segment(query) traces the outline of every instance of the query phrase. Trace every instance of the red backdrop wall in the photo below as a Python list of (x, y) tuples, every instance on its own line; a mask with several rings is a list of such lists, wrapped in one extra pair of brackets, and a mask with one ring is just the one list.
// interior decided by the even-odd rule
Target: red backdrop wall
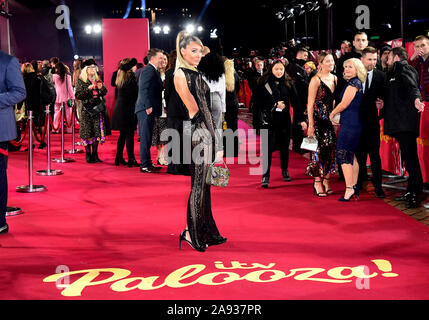
[(137, 19), (102, 19), (103, 45), (104, 80), (108, 91), (106, 98), (106, 103), (110, 118), (112, 116), (115, 100), (114, 96), (115, 88), (111, 86), (111, 80), (113, 72), (117, 70), (118, 62), (123, 59), (128, 57), (130, 58), (134, 57), (140, 62), (142, 62), (150, 47), (149, 32), (149, 23), (148, 19), (141, 18)]

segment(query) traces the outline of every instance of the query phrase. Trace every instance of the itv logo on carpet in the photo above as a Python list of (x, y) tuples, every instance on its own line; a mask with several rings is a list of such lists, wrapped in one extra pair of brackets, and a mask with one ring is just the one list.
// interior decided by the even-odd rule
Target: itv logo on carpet
[(355, 283), (356, 289), (369, 289), (369, 280), (379, 276), (390, 278), (399, 277), (397, 273), (392, 272), (392, 265), (388, 260), (380, 259), (370, 260), (378, 268), (377, 272), (370, 273), (368, 266), (362, 265), (353, 267), (343, 266), (334, 267), (330, 269), (312, 267), (296, 268), (285, 271), (274, 269), (276, 263), (244, 263), (237, 261), (231, 261), (228, 265), (220, 261), (214, 262), (215, 272), (207, 272), (207, 266), (203, 264), (188, 265), (173, 271), (164, 278), (158, 275), (132, 276), (132, 271), (121, 268), (110, 268), (90, 269), (74, 271), (68, 271), (66, 266), (59, 266), (56, 273), (43, 279), (44, 283), (55, 283), (57, 288), (61, 290), (61, 294), (66, 297), (81, 297), (85, 289), (97, 286), (110, 285), (110, 290), (120, 293), (136, 290), (158, 290), (162, 288), (183, 288), (199, 284), (209, 286), (225, 285), (239, 281), (245, 281), (257, 284), (275, 282), (289, 278), (299, 281), (312, 281), (333, 284)]

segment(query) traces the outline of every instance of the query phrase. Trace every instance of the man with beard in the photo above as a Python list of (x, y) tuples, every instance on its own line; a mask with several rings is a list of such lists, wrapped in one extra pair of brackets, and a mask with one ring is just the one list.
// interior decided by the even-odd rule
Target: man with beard
[(387, 62), (389, 70), (387, 76), (385, 96), (384, 103), (381, 99), (377, 104), (379, 108), (384, 107), (384, 134), (393, 137), (398, 141), (401, 152), (401, 156), (409, 175), (408, 182), (407, 192), (401, 196), (395, 199), (395, 201), (407, 201), (406, 208), (416, 208), (420, 206), (420, 195), (423, 189), (423, 180), (417, 150), (417, 143), (416, 139), (419, 137), (420, 125), (420, 112), (424, 111), (424, 105), (419, 88), (419, 76), (416, 70), (408, 64), (408, 52), (402, 47), (392, 48)]
[(377, 69), (386, 73), (387, 73), (388, 69), (387, 62), (388, 56), (392, 48), (388, 45), (385, 45), (380, 49), (379, 60), (377, 64)]
[(380, 128), (378, 110), (376, 104), (377, 98), (381, 98), (383, 93), (386, 75), (383, 72), (375, 68), (377, 61), (377, 49), (368, 46), (363, 51), (361, 60), (367, 71), (367, 79), (363, 86), (364, 92), (360, 108), (360, 117), (362, 122), (363, 128), (358, 151), (356, 155), (359, 165), (358, 187), (362, 189), (363, 180), (367, 180), (367, 174), (366, 165), (368, 154), (371, 162), (372, 178), (372, 183), (374, 187), (375, 196), (379, 198), (385, 198), (385, 194), (382, 189), (382, 173), (381, 160), (379, 151), (380, 147)]

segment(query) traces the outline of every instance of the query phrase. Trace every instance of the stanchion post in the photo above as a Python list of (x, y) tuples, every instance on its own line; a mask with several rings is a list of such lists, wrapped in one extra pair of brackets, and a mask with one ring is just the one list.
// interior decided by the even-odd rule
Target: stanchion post
[(29, 181), (29, 185), (18, 186), (17, 188), (17, 192), (28, 193), (30, 193), (46, 191), (46, 187), (42, 185), (33, 185), (33, 147), (32, 149), (33, 141), (33, 111), (29, 111), (28, 120), (29, 137), (28, 154), (28, 159), (29, 159), (28, 163)]
[(6, 210), (6, 215), (7, 217), (19, 215), (23, 213), (22, 209), (17, 207), (7, 207)]
[(47, 138), (47, 170), (41, 170), (37, 171), (37, 174), (41, 176), (51, 176), (62, 175), (64, 171), (60, 170), (51, 170), (51, 150), (50, 129), (50, 118), (49, 120), (50, 114), (50, 109), (49, 105), (47, 105), (45, 110), (47, 122), (46, 126)]
[(72, 113), (72, 149), (67, 151), (70, 154), (74, 154), (81, 153), (84, 151), (81, 149), (75, 149), (75, 112), (76, 112), (73, 106)]
[(65, 114), (65, 110), (64, 103), (62, 103), (61, 107), (60, 111), (61, 109), (61, 157), (60, 159), (56, 158), (51, 160), (57, 163), (64, 163), (73, 162), (76, 160), (68, 158), (64, 158), (64, 126)]

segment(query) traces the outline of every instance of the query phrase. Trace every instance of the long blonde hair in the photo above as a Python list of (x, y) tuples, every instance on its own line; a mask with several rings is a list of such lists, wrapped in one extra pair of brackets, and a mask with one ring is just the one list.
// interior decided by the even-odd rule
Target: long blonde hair
[[(81, 79), (83, 82), (87, 83), (88, 81), (88, 73), (87, 75), (88, 66), (87, 66), (83, 68), (80, 74), (79, 79)], [(97, 72), (95, 74), (95, 78), (96, 80), (100, 80), (100, 79)]]
[(131, 78), (133, 72), (132, 69), (125, 71), (121, 69), (121, 66), (123, 66), (128, 63), (133, 59), (129, 58), (125, 58), (120, 62), (120, 66), (118, 71), (117, 73), (117, 77), (115, 83), (118, 88), (122, 88), (125, 83)]
[(227, 59), (224, 61), (225, 69), (225, 74), (226, 86), (226, 90), (229, 92), (233, 92), (235, 88), (234, 65), (234, 61), (232, 60)]
[(196, 67), (189, 65), (183, 57), (182, 52), (181, 54), (181, 49), (185, 49), (191, 42), (195, 42), (199, 44), (203, 49), (205, 47), (204, 46), (201, 40), (197, 37), (186, 32), (186, 31), (182, 31), (178, 33), (176, 40), (176, 46), (177, 58), (176, 62), (175, 71), (182, 67), (183, 68), (189, 69), (194, 71), (198, 71)]
[[(345, 63), (351, 62), (354, 66), (357, 71), (357, 76), (362, 83), (363, 83), (366, 81), (367, 75), (367, 71), (360, 59), (355, 58), (351, 58), (347, 60), (346, 60), (343, 65), (344, 66), (347, 64)], [(348, 80), (350, 79), (347, 79), (344, 75), (344, 79)]]

